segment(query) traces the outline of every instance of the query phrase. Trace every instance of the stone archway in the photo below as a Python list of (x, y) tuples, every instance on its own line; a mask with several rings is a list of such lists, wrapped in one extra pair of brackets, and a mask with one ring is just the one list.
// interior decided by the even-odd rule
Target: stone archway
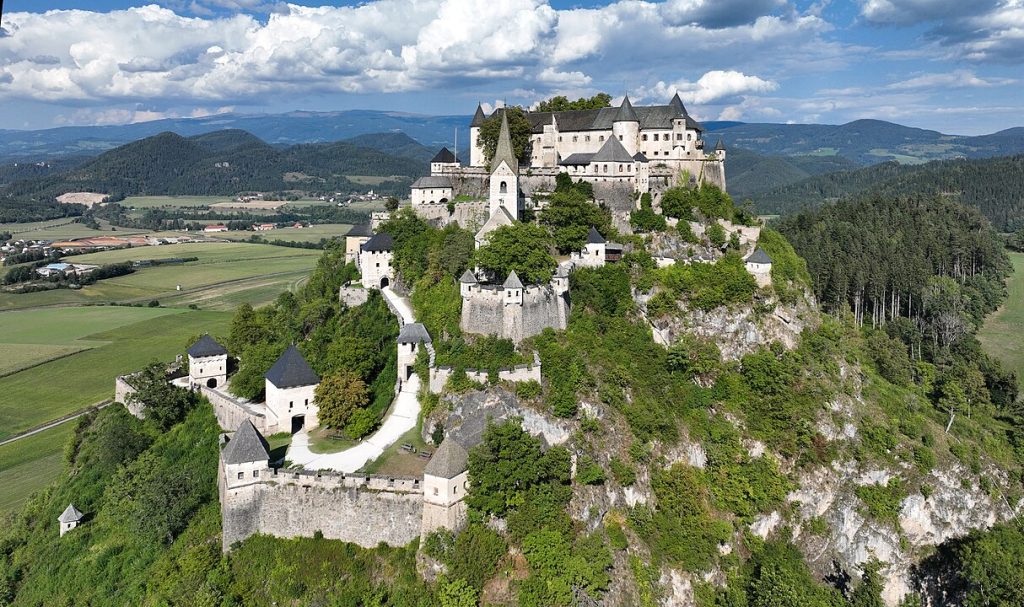
[(292, 417), (291, 426), (291, 433), (294, 434), (302, 430), (305, 422), (304, 415), (297, 415)]
[(381, 278), (380, 284), (380, 288), (384, 288), (388, 287), (390, 283), (389, 279), (386, 276)]
[(216, 388), (217, 386), (217, 379), (215, 378), (211, 378), (207, 380), (206, 385), (209, 388)]

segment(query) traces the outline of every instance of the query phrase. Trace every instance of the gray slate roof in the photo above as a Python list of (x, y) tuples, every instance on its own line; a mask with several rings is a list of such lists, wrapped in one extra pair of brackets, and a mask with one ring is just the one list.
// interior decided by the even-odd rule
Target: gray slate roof
[(80, 521), (84, 516), (73, 504), (69, 504), (68, 506), (58, 518), (59, 522), (64, 523), (68, 523)]
[(750, 263), (767, 264), (771, 264), (772, 260), (762, 248), (757, 248), (752, 254), (747, 257), (746, 262)]
[(628, 98), (628, 95), (625, 95), (623, 100), (619, 107), (614, 119), (614, 122), (639, 122), (639, 119), (633, 107)]
[(269, 461), (269, 445), (266, 440), (253, 425), (250, 420), (246, 419), (241, 424), (222, 452), (222, 456), (226, 464), (236, 464)]
[(445, 438), (439, 447), (434, 453), (424, 469), (424, 474), (447, 479), (451, 479), (468, 469), (468, 452), (457, 442), (451, 438)]
[(349, 231), (345, 236), (360, 237), (369, 237), (373, 235), (373, 233), (369, 225), (370, 224), (355, 224)]
[(402, 326), (398, 338), (398, 344), (413, 344), (421, 342), (426, 343), (431, 343), (431, 338), (425, 326), (421, 323), (410, 323)]
[(481, 127), (486, 117), (483, 111), (480, 103), (479, 102), (475, 113), (470, 125), (472, 127)]
[(190, 357), (196, 358), (213, 356), (226, 355), (228, 352), (225, 347), (220, 344), (206, 333), (195, 342), (192, 346), (188, 348), (187, 353)]
[(494, 157), (491, 164), (492, 170), (500, 165), (502, 161), (506, 162), (513, 172), (518, 174), (518, 162), (516, 154), (513, 151), (507, 117), (506, 113), (503, 110), (500, 130)]
[[(452, 188), (452, 182), (448, 177), (440, 176), (425, 176), (417, 179), (411, 186), (412, 189), (433, 188)], [(439, 162), (435, 160), (434, 162)]]
[(725, 150), (725, 146), (723, 141), (720, 137), (715, 147), (715, 151), (720, 151)]
[(633, 163), (633, 158), (624, 147), (617, 137), (613, 136), (607, 139), (598, 152), (594, 154), (591, 160), (593, 162), (608, 162), (629, 163)]
[(447, 147), (443, 147), (432, 159), (430, 162), (433, 163), (456, 163), (456, 158), (453, 152), (450, 151)]
[(647, 157), (641, 152), (638, 152), (633, 156), (633, 160), (637, 162), (644, 163), (648, 163), (649, 161)]
[[(620, 109), (619, 106), (599, 109), (587, 110), (575, 110), (556, 112), (528, 112), (527, 116), (531, 124), (531, 129), (534, 134), (542, 134), (544, 126), (550, 124), (554, 118), (560, 132), (599, 130), (610, 130)], [(631, 107), (642, 129), (672, 129), (672, 120), (685, 117), (687, 128), (703, 131), (703, 127), (690, 116), (677, 93), (668, 105), (660, 105)]]
[(564, 166), (575, 165), (587, 165), (591, 163), (594, 153), (574, 153), (561, 160), (559, 164)]
[(479, 282), (475, 275), (471, 270), (467, 269), (461, 277), (460, 280), (461, 283), (466, 283), (475, 284)]
[(525, 287), (514, 270), (508, 275), (506, 280), (502, 286), (506, 289), (521, 289)]
[(278, 388), (285, 388), (314, 385), (319, 384), (320, 379), (310, 366), (294, 344), (291, 344), (281, 356), (265, 374), (265, 378)]
[(588, 235), (587, 244), (603, 244), (607, 242), (596, 229), (596, 228), (592, 226), (589, 231)]
[(366, 242), (361, 245), (361, 250), (375, 252), (392, 251), (394, 246), (393, 239), (390, 234), (382, 232), (376, 234)]

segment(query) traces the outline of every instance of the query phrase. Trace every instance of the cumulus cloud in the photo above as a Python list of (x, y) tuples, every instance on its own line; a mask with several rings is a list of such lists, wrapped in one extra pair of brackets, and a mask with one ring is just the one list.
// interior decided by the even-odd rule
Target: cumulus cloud
[(999, 0), (861, 0), (861, 15), (871, 22), (882, 24), (906, 25), (914, 23), (984, 14), (994, 9), (1000, 4)]
[(699, 104), (708, 104), (744, 95), (772, 92), (778, 88), (778, 83), (736, 71), (713, 70), (706, 73), (694, 82), (683, 80), (672, 83), (659, 82), (651, 87), (642, 89), (641, 93), (644, 98), (667, 99), (678, 92), (684, 101)]
[[(830, 26), (818, 15), (800, 14), (780, 0), (673, 0), (668, 4), (644, 0), (620, 0), (599, 8), (556, 11), (546, 0), (373, 0), (354, 6), (278, 6), (262, 20), (247, 14), (191, 17), (154, 5), (102, 13), (81, 10), (5, 14), (5, 25), (13, 34), (0, 39), (0, 63), (13, 80), (0, 89), (0, 98), (92, 103), (164, 100), (245, 103), (269, 95), (336, 93), (384, 93), (453, 88), (491, 82), (504, 89), (519, 87), (533, 96), (634, 79), (638, 64), (654, 73), (728, 51), (730, 61), (796, 61), (796, 56), (841, 59), (843, 46), (820, 39)], [(710, 72), (695, 83), (673, 83), (696, 101), (773, 89), (774, 83), (737, 72)], [(190, 0), (196, 6), (251, 8), (269, 3), (252, 0)], [(675, 14), (674, 24), (666, 25), (666, 10)], [(41, 56), (57, 60), (43, 64), (33, 60)]]

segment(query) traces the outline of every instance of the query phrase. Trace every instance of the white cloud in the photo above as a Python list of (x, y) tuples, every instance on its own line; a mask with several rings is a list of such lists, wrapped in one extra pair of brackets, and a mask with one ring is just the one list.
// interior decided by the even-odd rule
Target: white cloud
[(925, 74), (890, 84), (886, 88), (893, 90), (916, 90), (960, 88), (983, 88), (1015, 84), (1016, 80), (1003, 78), (992, 78), (988, 79), (979, 77), (969, 70), (955, 70), (951, 72)]
[(785, 6), (784, 0), (667, 0), (660, 11), (670, 25), (695, 25), (715, 29), (730, 27), (752, 23), (758, 18)]
[(767, 93), (775, 90), (779, 87), (776, 82), (734, 71), (713, 70), (704, 74), (695, 83), (683, 80), (672, 83), (659, 82), (651, 88), (642, 89), (641, 93), (644, 98), (667, 99), (678, 92), (684, 101), (699, 104), (707, 104), (738, 96), (759, 93)]

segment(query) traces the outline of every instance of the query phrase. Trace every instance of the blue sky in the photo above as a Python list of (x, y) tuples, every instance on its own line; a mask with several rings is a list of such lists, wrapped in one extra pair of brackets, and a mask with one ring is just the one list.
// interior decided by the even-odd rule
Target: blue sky
[(0, 128), (43, 128), (68, 125), (116, 124), (171, 117), (308, 110), (381, 109), (432, 114), (470, 114), (477, 102), (530, 104), (556, 94), (579, 96), (606, 91), (617, 97), (627, 91), (636, 104), (665, 103), (677, 90), (698, 119), (761, 122), (842, 123), (861, 118), (875, 118), (957, 134), (981, 134), (1024, 124), (1024, 0), (608, 0), (367, 0), (359, 4), (340, 2), (287, 3), (271, 0), (155, 0), (149, 4), (128, 0), (4, 0), (0, 29)]

